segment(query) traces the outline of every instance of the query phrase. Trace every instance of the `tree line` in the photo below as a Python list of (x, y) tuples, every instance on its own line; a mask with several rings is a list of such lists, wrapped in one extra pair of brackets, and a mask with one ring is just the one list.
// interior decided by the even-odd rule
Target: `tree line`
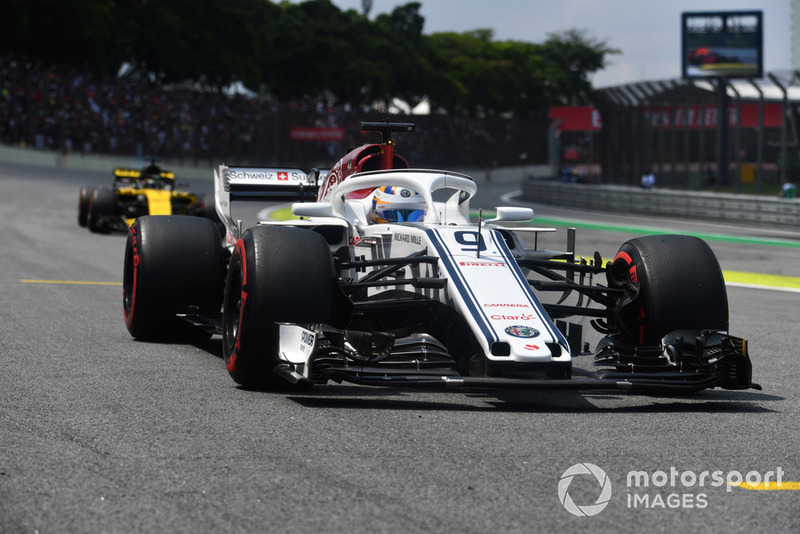
[(264, 0), (10, 0), (5, 3), (0, 21), (0, 50), (17, 55), (26, 61), (49, 61), (88, 71), (116, 74), (124, 63), (130, 65), (129, 76), (143, 76), (159, 84), (186, 83), (217, 91), (235, 81), (284, 102), (306, 98), (323, 98), (336, 104), (369, 107), (398, 98), (413, 106), (427, 98), (432, 110), (456, 116), (538, 116), (550, 106), (586, 104), (591, 87), (589, 76), (605, 66), (609, 56), (620, 52), (604, 41), (577, 29), (550, 34), (543, 43), (494, 40), (491, 29), (425, 34), (420, 2), (409, 2), (371, 20), (355, 10), (342, 11), (328, 0), (309, 0), (301, 3), (275, 2)]

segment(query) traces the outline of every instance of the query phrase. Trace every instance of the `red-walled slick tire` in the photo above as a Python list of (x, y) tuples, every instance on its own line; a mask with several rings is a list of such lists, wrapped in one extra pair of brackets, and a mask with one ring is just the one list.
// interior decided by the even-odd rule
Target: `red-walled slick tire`
[(706, 242), (693, 236), (677, 235), (659, 235), (631, 239), (621, 246), (608, 273), (610, 286), (619, 286), (624, 279), (640, 283), (640, 291), (637, 298), (622, 309), (620, 316), (624, 332), (635, 345), (657, 345), (666, 334), (679, 329), (702, 329), (728, 331), (728, 299), (723, 275), (715, 255)]
[(187, 323), (176, 317), (176, 313), (191, 311), (195, 313), (218, 313), (221, 305), (224, 267), (221, 243), (214, 223), (210, 220), (191, 216), (144, 216), (136, 219), (129, 231), (126, 244), (123, 277), (123, 305), (126, 325), (131, 335), (139, 340), (166, 340), (178, 333), (185, 333)]
[(246, 388), (259, 389), (279, 387), (288, 384), (271, 371), (277, 366), (275, 322), (335, 324), (337, 284), (333, 261), (327, 241), (319, 234), (310, 230), (291, 227), (271, 226), (256, 226), (245, 231), (236, 243), (228, 271), (223, 308), (223, 344), (225, 365), (233, 380)]

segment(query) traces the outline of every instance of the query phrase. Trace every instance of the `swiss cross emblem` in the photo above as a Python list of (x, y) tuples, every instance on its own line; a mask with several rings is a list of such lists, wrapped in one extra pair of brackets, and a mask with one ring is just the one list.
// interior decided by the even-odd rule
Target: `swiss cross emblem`
[(278, 180), (288, 180), (288, 173), (286, 172), (278, 172), (277, 174)]

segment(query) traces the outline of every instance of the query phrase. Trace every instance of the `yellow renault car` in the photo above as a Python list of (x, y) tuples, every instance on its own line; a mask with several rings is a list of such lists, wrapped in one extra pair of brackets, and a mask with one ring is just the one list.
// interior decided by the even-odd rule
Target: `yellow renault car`
[(136, 218), (143, 215), (203, 215), (205, 207), (201, 197), (191, 192), (179, 189), (173, 172), (161, 169), (154, 161), (148, 166), (140, 170), (127, 168), (115, 168), (113, 174), (113, 182), (111, 186), (85, 186), (80, 189), (78, 212), (78, 222), (81, 227), (88, 227), (91, 232), (107, 233), (116, 230), (126, 231)]

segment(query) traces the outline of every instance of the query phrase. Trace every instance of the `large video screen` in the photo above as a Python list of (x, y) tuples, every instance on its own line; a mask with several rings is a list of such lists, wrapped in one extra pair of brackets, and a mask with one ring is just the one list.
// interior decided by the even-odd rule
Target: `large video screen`
[(763, 32), (762, 23), (763, 17), (761, 11), (730, 11), (726, 12), (682, 12), (682, 78), (763, 78)]

